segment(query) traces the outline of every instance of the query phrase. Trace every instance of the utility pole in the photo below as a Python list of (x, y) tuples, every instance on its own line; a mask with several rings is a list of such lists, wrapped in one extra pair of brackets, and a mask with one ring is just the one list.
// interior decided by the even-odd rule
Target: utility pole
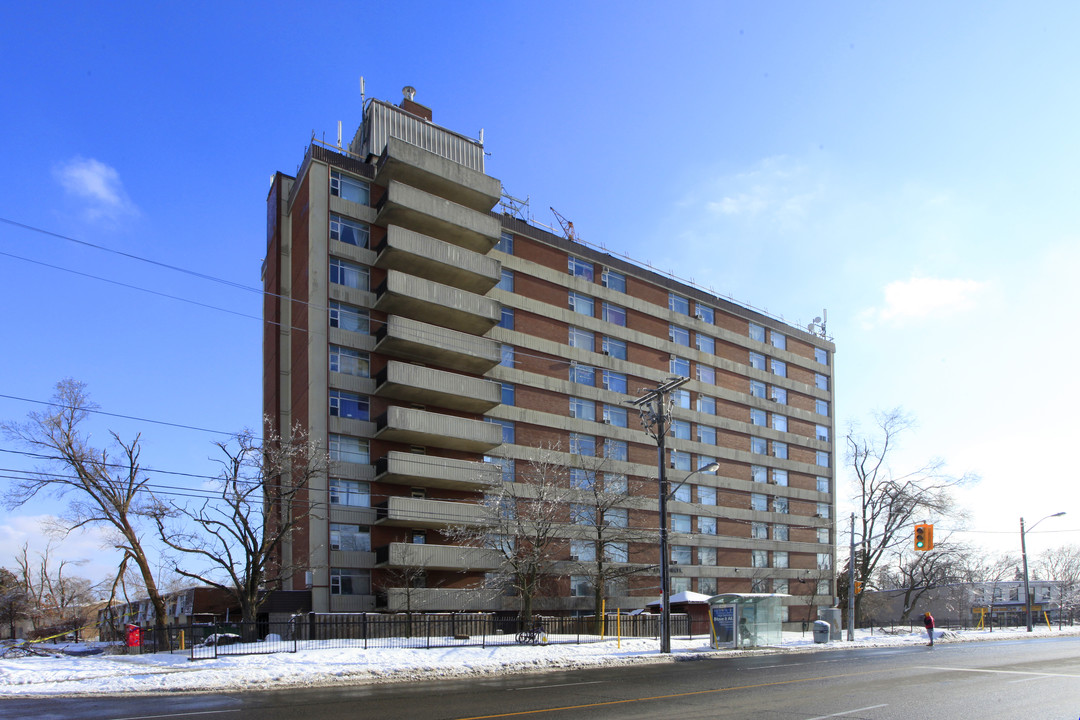
[(856, 567), (855, 544), (855, 515), (852, 511), (850, 521), (850, 549), (849, 572), (848, 611), (848, 628), (847, 637), (848, 641), (854, 641), (855, 599), (855, 577)]
[(647, 433), (656, 440), (658, 447), (659, 515), (660, 576), (662, 599), (660, 626), (661, 644), (660, 653), (671, 653), (670, 618), (670, 582), (669, 577), (667, 505), (668, 485), (665, 458), (665, 440), (670, 424), (670, 412), (673, 401), (672, 392), (691, 380), (686, 377), (672, 377), (660, 384), (656, 389), (648, 391), (638, 399), (628, 402), (638, 408), (643, 428)]

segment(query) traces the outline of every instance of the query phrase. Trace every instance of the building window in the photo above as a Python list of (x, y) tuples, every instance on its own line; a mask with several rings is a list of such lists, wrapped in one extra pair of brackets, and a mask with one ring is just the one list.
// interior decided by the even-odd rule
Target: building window
[(595, 436), (571, 432), (569, 438), (569, 447), (571, 453), (591, 457), (596, 455), (596, 440)]
[(673, 293), (669, 293), (669, 309), (675, 312), (689, 316), (690, 314), (690, 307), (688, 298)]
[(828, 519), (830, 514), (829, 504), (820, 502), (816, 506), (816, 515), (820, 518), (824, 519)]
[(772, 443), (773, 456), (780, 459), (787, 459), (788, 455), (788, 447), (786, 443), (774, 441)]
[(698, 516), (698, 532), (702, 534), (712, 535), (716, 535), (716, 518), (707, 516)]
[(752, 368), (765, 371), (766, 367), (766, 358), (763, 354), (751, 351), (749, 354), (749, 363)]
[(715, 566), (717, 559), (717, 550), (713, 547), (697, 547), (698, 565), (707, 566)]
[(569, 378), (571, 382), (578, 384), (586, 385), (591, 387), (595, 387), (595, 368), (590, 366), (571, 363), (569, 370)]
[(501, 347), (500, 362), (500, 366), (512, 368), (515, 366), (515, 350), (513, 345), (507, 344), (503, 344)]
[(751, 539), (768, 539), (768, 527), (766, 523), (758, 522), (751, 522)]
[(604, 550), (605, 559), (610, 562), (617, 563), (628, 563), (628, 542), (612, 542), (605, 545)]
[(716, 429), (712, 427), (699, 424), (697, 426), (697, 441), (705, 444), (712, 445), (716, 445)]
[(691, 396), (689, 391), (684, 389), (675, 389), (671, 395), (674, 407), (685, 409), (691, 409)]
[(602, 348), (603, 354), (622, 360), (627, 360), (627, 345), (625, 341), (620, 340), (606, 336), (603, 337), (602, 344)]
[(627, 323), (627, 316), (625, 308), (606, 302), (602, 302), (602, 319), (608, 322), (625, 327)]
[(767, 471), (765, 467), (756, 465), (751, 465), (751, 476), (752, 482), (759, 483), (765, 483), (767, 478)]
[(370, 570), (330, 568), (330, 595), (371, 595)]
[(332, 389), (329, 393), (329, 416), (358, 420), (369, 420), (369, 403), (368, 398), (354, 393)]
[(691, 486), (684, 483), (678, 483), (673, 491), (671, 491), (671, 495), (672, 499), (682, 502), (688, 503), (692, 502), (692, 491)]
[(816, 436), (819, 441), (827, 442), (829, 439), (829, 427), (822, 425), (816, 425)]
[(774, 413), (772, 415), (772, 429), (783, 432), (788, 432), (788, 417)]
[(695, 337), (697, 349), (702, 352), (710, 354), (715, 354), (715, 342), (714, 338), (697, 332)]
[(604, 473), (604, 491), (608, 493), (619, 495), (624, 495), (628, 494), (628, 482), (626, 474), (616, 473)]
[(330, 267), (329, 278), (330, 283), (365, 291), (369, 290), (369, 274), (366, 267), (336, 258), (331, 258), (329, 262)]
[(715, 372), (714, 368), (698, 363), (696, 367), (697, 375), (697, 379), (701, 382), (707, 384), (715, 384)]
[(768, 567), (768, 552), (764, 550), (752, 550), (752, 567), (757, 568), (764, 568)]
[(370, 552), (371, 548), (370, 539), (370, 531), (368, 527), (358, 525), (331, 523), (329, 527), (330, 533), (330, 549), (338, 551), (363, 552)]
[(821, 544), (829, 544), (830, 540), (829, 534), (829, 528), (817, 528), (816, 531), (817, 538), (817, 542)]
[(771, 470), (771, 480), (773, 484), (780, 486), (788, 486), (788, 470), (774, 469)]
[(608, 508), (603, 511), (604, 524), (609, 527), (626, 528), (629, 526), (628, 517), (628, 508)]
[(330, 195), (367, 206), (370, 202), (370, 195), (368, 183), (333, 170), (330, 173)]
[[(820, 570), (829, 570), (832, 566), (832, 555), (828, 553), (818, 553), (816, 558), (817, 562), (817, 568)], [(828, 585), (826, 584), (825, 594), (828, 594)]]
[(590, 578), (585, 575), (570, 575), (570, 595), (573, 597), (588, 597), (592, 595)]
[(782, 361), (772, 358), (770, 361), (770, 369), (773, 374), (782, 377), (786, 377), (786, 364)]
[(786, 336), (775, 331), (770, 331), (770, 341), (772, 346), (781, 350), (786, 350)]
[(596, 417), (594, 401), (576, 397), (569, 397), (569, 415), (573, 418), (591, 421), (595, 421)]
[(362, 248), (367, 248), (369, 244), (369, 229), (367, 225), (350, 219), (331, 214), (329, 224), (329, 235), (330, 239)]
[(789, 499), (785, 497), (773, 497), (773, 512), (783, 514), (787, 514), (789, 511)]
[(822, 390), (828, 391), (829, 387), (829, 380), (827, 376), (820, 373), (815, 373), (815, 383), (816, 387)]
[(670, 373), (684, 377), (690, 377), (690, 361), (687, 359), (672, 355), (670, 359), (669, 368)]
[(612, 290), (625, 293), (626, 291), (626, 277), (622, 274), (612, 270), (605, 268), (602, 273), (601, 280), (601, 284), (605, 287)]
[(501, 391), (501, 404), (510, 406), (514, 406), (516, 403), (516, 389), (514, 385), (509, 383), (500, 383)]
[(674, 565), (692, 565), (693, 559), (693, 550), (692, 546), (678, 545), (671, 546), (671, 563)]
[(572, 524), (594, 526), (596, 526), (596, 507), (585, 504), (572, 503), (570, 509), (570, 519)]
[(625, 441), (606, 438), (604, 442), (604, 457), (610, 459), (620, 461), (628, 461), (628, 443)]
[(779, 404), (786, 405), (787, 403), (787, 390), (776, 386), (770, 386), (770, 399)]
[(782, 569), (788, 568), (789, 557), (788, 556), (788, 552), (784, 551), (773, 551), (773, 568)]
[(710, 595), (715, 595), (717, 591), (717, 579), (710, 577), (702, 577), (698, 579), (698, 590), (701, 594)]
[(330, 345), (328, 351), (329, 371), (360, 377), (370, 377), (370, 363), (368, 354), (349, 348), (334, 345)]
[(505, 329), (512, 330), (514, 329), (514, 309), (510, 307), (502, 306), (500, 320), (497, 326)]
[(751, 396), (763, 399), (766, 397), (766, 387), (764, 383), (756, 380), (750, 380), (750, 392)]
[(815, 402), (815, 409), (817, 414), (825, 416), (829, 416), (829, 406), (828, 401), (817, 399)]
[(370, 462), (369, 444), (367, 440), (345, 435), (329, 434), (328, 439), (330, 460), (336, 462), (342, 462), (366, 464)]
[(594, 280), (594, 271), (593, 264), (576, 257), (568, 256), (568, 270), (571, 275), (584, 278), (590, 282)]
[(675, 419), (671, 421), (671, 436), (678, 439), (691, 440), (691, 425), (689, 421)]
[(816, 487), (818, 492), (826, 493), (830, 492), (830, 483), (829, 478), (817, 476), (816, 481)]
[(715, 415), (716, 411), (716, 400), (712, 397), (699, 394), (697, 397), (697, 411), (705, 414)]
[(765, 438), (755, 437), (750, 437), (750, 449), (753, 454), (767, 454), (767, 442)]
[(750, 501), (751, 505), (751, 510), (764, 512), (768, 510), (768, 498), (765, 494), (757, 493), (751, 493), (751, 497)]
[(789, 541), (789, 526), (782, 524), (775, 524), (772, 529), (773, 535), (773, 540), (780, 541)]
[(669, 339), (674, 343), (688, 347), (690, 346), (690, 333), (688, 329), (675, 325), (669, 325)]
[(499, 467), (501, 478), (503, 482), (514, 482), (515, 478), (515, 464), (513, 459), (501, 457), (489, 456), (484, 456), (483, 461)]
[(675, 576), (670, 579), (671, 588), (670, 592), (673, 594), (688, 592), (691, 590), (691, 578), (687, 577)]
[(331, 505), (340, 505), (352, 507), (370, 507), (370, 488), (369, 483), (352, 480), (348, 480), (336, 478), (329, 478), (329, 501)]
[(346, 304), (331, 300), (328, 304), (328, 318), (330, 327), (363, 334), (369, 334), (370, 328), (368, 311)]
[(570, 484), (571, 488), (585, 490), (592, 490), (595, 486), (595, 473), (581, 468), (571, 468), (569, 472), (570, 478)]
[(830, 460), (828, 451), (816, 451), (816, 465), (823, 467), (829, 467), (829, 462)]
[(505, 231), (503, 231), (499, 240), (494, 249), (510, 255), (514, 255), (514, 237), (512, 233)]
[(714, 311), (712, 308), (696, 303), (695, 306), (695, 316), (700, 320), (709, 324), (714, 324)]
[(697, 488), (698, 503), (702, 505), (716, 505), (716, 487), (698, 485)]
[(627, 378), (626, 374), (608, 370), (604, 370), (602, 380), (604, 388), (610, 391), (626, 394), (627, 390)]
[(515, 425), (513, 421), (487, 417), (483, 419), (487, 422), (501, 426), (502, 430), (502, 443), (507, 443), (511, 444), (515, 442)]
[(509, 292), (514, 292), (514, 271), (504, 268), (501, 271), (500, 280), (496, 286), (499, 289)]
[(592, 562), (596, 561), (595, 546), (593, 542), (586, 540), (572, 540), (570, 544), (570, 558), (572, 561), (587, 562)]
[(764, 343), (765, 341), (765, 329), (764, 327), (754, 323), (749, 323), (749, 337), (753, 340)]
[(671, 450), (670, 457), (671, 466), (676, 469), (687, 471), (691, 471), (692, 467), (691, 457), (690, 453), (676, 450)]
[(823, 365), (828, 365), (828, 352), (823, 348), (814, 348), (816, 362)]
[(594, 317), (594, 300), (592, 297), (572, 291), (568, 292), (569, 308), (576, 313), (586, 315), (590, 317)]
[(605, 404), (603, 407), (603, 421), (607, 424), (623, 428), (628, 428), (628, 412), (627, 408)]

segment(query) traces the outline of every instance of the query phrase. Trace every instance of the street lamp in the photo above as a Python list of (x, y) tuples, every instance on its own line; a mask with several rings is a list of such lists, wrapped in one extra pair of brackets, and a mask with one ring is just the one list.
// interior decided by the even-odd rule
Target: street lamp
[[(1032, 632), (1033, 628), (1031, 612), (1031, 602), (1029, 584), (1029, 577), (1025, 535), (1026, 534), (1024, 520), (1022, 516), (1020, 519), (1020, 532), (1022, 552), (1025, 598), (1025, 608), (1027, 632)], [(1026, 530), (1031, 531), (1040, 523), (1046, 519), (1065, 515), (1066, 513), (1064, 511), (1043, 517)]]

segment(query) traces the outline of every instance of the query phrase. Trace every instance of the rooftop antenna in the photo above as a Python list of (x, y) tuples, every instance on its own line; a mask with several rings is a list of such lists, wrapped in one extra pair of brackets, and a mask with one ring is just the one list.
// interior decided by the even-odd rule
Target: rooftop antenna
[(362, 110), (365, 103), (365, 81), (364, 76), (360, 76), (361, 105)]
[(826, 329), (827, 323), (827, 310), (823, 309), (822, 316), (815, 317), (807, 326), (807, 331), (820, 337), (827, 338), (827, 333)]
[(337, 148), (339, 151), (342, 150), (342, 122), (340, 119), (337, 123)]

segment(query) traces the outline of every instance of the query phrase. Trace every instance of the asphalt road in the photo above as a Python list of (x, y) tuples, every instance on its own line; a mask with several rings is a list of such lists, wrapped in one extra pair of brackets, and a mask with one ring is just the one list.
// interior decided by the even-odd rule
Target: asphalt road
[(985, 718), (1047, 720), (1080, 718), (1080, 637), (1007, 641), (855, 650), (755, 656), (488, 678), (327, 688), (307, 688), (235, 694), (17, 700), (0, 700), (0, 716), (9, 720), (67, 718), (94, 720), (296, 720), (300, 718), (406, 720), (477, 720), (490, 718), (604, 720), (734, 718), (753, 720), (823, 720), (830, 717), (857, 720)]

